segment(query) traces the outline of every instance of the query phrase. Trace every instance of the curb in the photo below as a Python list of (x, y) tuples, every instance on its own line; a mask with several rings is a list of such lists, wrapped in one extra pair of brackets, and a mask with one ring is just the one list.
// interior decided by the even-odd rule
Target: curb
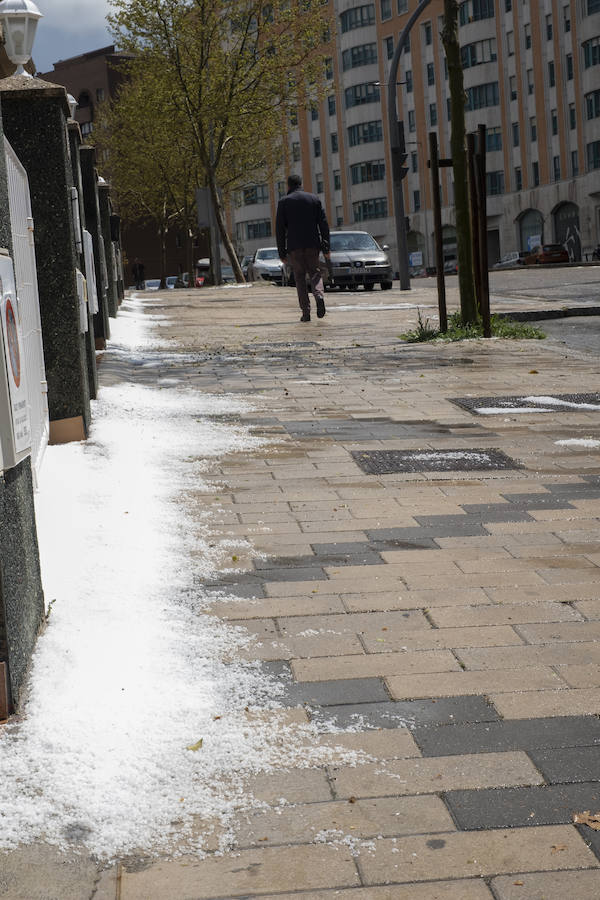
[(552, 309), (521, 311), (492, 313), (499, 318), (508, 319), (515, 321), (535, 321), (547, 319), (553, 319), (566, 318), (580, 316), (596, 316), (600, 315), (600, 306), (587, 306), (585, 307), (562, 307), (559, 309)]

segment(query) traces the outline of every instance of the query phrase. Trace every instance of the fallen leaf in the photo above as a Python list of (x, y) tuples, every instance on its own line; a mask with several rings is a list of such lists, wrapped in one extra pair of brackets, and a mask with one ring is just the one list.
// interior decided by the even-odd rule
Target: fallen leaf
[(203, 743), (203, 739), (201, 737), (197, 742), (191, 745), (187, 746), (186, 750), (187, 749), (194, 752), (198, 751), (202, 747)]
[(551, 851), (553, 854), (559, 852), (563, 851), (567, 849), (567, 845), (552, 845)]
[(524, 884), (524, 882), (520, 880), (516, 880), (518, 881), (513, 882), (513, 884), (519, 886), (523, 886)]
[(596, 831), (600, 831), (600, 812), (592, 815), (589, 810), (578, 813), (573, 813), (573, 822), (576, 824), (584, 824)]
[(533, 369), (529, 371), (529, 374), (539, 374), (538, 370)]
[(267, 841), (270, 839), (267, 837), (261, 837), (263, 838), (259, 838), (258, 841)]
[(357, 798), (354, 796), (352, 796), (348, 798), (348, 802), (351, 803), (355, 803), (357, 802)]

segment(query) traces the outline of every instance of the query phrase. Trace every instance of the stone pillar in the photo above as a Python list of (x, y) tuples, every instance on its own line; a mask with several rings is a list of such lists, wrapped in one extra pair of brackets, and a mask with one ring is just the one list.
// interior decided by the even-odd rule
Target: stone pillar
[(80, 149), (80, 158), (84, 199), (86, 227), (91, 234), (93, 241), (99, 311), (94, 317), (94, 328), (96, 349), (103, 350), (110, 335), (106, 274), (107, 269), (103, 246), (102, 233), (100, 223), (100, 215), (98, 191), (98, 181), (96, 169), (96, 152), (94, 148), (83, 144)]
[(123, 264), (122, 251), (121, 228), (121, 221), (120, 216), (112, 213), (110, 217), (111, 231), (114, 247), (115, 245), (117, 256), (117, 274), (118, 278), (117, 285), (117, 292), (119, 305), (123, 301), (125, 294), (125, 290)]
[(69, 111), (65, 89), (38, 79), (15, 75), (0, 81), (0, 97), (2, 104), (5, 134), (28, 174), (34, 223), (42, 331), (48, 392), (51, 443), (85, 439), (90, 421), (90, 404), (85, 335), (80, 332), (76, 271), (77, 261), (71, 206), (71, 189), (73, 185), (67, 126)]
[[(82, 138), (79, 124), (74, 120), (70, 120), (68, 124), (71, 165), (74, 185), (78, 193), (78, 202), (81, 227), (85, 229), (85, 213), (79, 151), (82, 144)], [(93, 315), (88, 303), (88, 330), (85, 336), (88, 380), (91, 399), (96, 399), (98, 390), (98, 380)], [(83, 249), (78, 254), (78, 267), (87, 278)]]
[[(44, 599), (41, 580), (34, 507), (30, 456), (16, 466), (0, 474), (0, 719), (16, 706), (22, 693), (27, 670), (36, 639), (44, 620)], [(0, 247), (7, 248), (12, 256), (12, 248), (5, 158), (3, 150), (0, 154)], [(0, 147), (2, 143), (2, 120), (0, 116)]]
[(114, 249), (112, 240), (111, 225), (111, 215), (110, 186), (105, 182), (98, 185), (99, 204), (101, 232), (103, 237), (106, 262), (108, 274), (107, 296), (109, 316), (116, 317), (118, 305), (117, 283), (114, 276), (116, 268), (116, 261), (114, 257)]

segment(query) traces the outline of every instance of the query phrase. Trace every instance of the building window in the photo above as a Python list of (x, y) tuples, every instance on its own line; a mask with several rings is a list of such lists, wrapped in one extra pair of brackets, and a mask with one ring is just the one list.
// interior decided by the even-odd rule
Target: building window
[(410, 37), (410, 33), (406, 36), (404, 44), (404, 53), (406, 54), (410, 53), (411, 48)]
[(504, 173), (501, 171), (495, 171), (486, 173), (486, 180), (487, 194), (491, 196), (503, 194), (504, 192)]
[(245, 223), (246, 237), (249, 240), (257, 239), (271, 236), (271, 222), (269, 218), (264, 220), (259, 220), (249, 221)]
[(547, 14), (545, 19), (546, 29), (546, 36), (547, 40), (552, 40), (553, 35), (552, 16), (551, 14)]
[(571, 130), (576, 129), (576, 107), (574, 103), (569, 105), (569, 126)]
[(413, 192), (413, 211), (417, 212), (421, 209), (421, 204), (420, 191), (415, 189)]
[(297, 127), (298, 123), (298, 117), (297, 110), (298, 109), (294, 108), (289, 111), (289, 115), (290, 125), (293, 128)]
[(341, 174), (339, 170), (335, 170), (333, 173), (334, 185), (334, 190), (340, 190), (341, 188)]
[(532, 142), (537, 141), (537, 122), (536, 117), (530, 117), (530, 138)]
[(311, 120), (314, 121), (318, 120), (319, 116), (319, 113), (318, 106), (314, 105), (311, 105)]
[(551, 112), (551, 121), (552, 135), (555, 136), (558, 134), (558, 119), (557, 110), (553, 109)]
[(320, 194), (324, 193), (324, 183), (322, 174), (318, 174), (317, 176), (316, 174), (316, 191), (319, 195)]
[(505, 0), (505, 10), (506, 12), (510, 12), (512, 9), (512, 0)]
[(360, 105), (380, 101), (380, 95), (379, 86), (370, 82), (350, 86), (345, 91), (345, 105), (347, 109)]
[(553, 61), (548, 61), (548, 67), (549, 87), (555, 87), (555, 66)]
[(372, 219), (385, 218), (388, 214), (387, 198), (384, 197), (380, 198), (372, 198), (353, 203), (354, 222), (359, 222)]
[(341, 227), (343, 224), (343, 207), (341, 206), (336, 206), (336, 227)]
[(336, 111), (336, 99), (334, 95), (328, 95), (328, 111), (330, 116), (335, 115)]
[(362, 123), (348, 127), (348, 141), (350, 146), (356, 146), (367, 143), (382, 141), (383, 137), (382, 120), (375, 120)]
[(292, 142), (292, 157), (295, 162), (299, 161), (301, 156), (300, 149), (300, 142)]
[(337, 153), (339, 150), (338, 141), (338, 137), (337, 133), (332, 133), (330, 137), (331, 139), (331, 149), (332, 153)]
[(437, 125), (437, 107), (436, 103), (430, 103), (429, 106), (429, 113), (430, 125), (433, 126)]
[(377, 63), (377, 47), (375, 43), (369, 43), (367, 44), (359, 45), (343, 51), (342, 56), (342, 66), (344, 72), (352, 68), (360, 67), (365, 65)]
[(512, 75), (509, 79), (510, 97), (511, 101), (517, 100), (517, 87), (516, 76)]
[(432, 45), (432, 27), (430, 22), (426, 22), (423, 26), (424, 37), (424, 41), (426, 45)]
[(499, 105), (499, 92), (498, 81), (467, 88), (465, 109), (469, 111), (491, 106), (495, 106)]
[(97, 102), (102, 102), (105, 98), (105, 92), (104, 88), (97, 88), (96, 91), (96, 98)]
[(405, 70), (405, 81), (406, 89), (407, 93), (411, 93), (413, 90), (413, 83), (412, 70)]
[(539, 164), (536, 160), (532, 164), (533, 179), (533, 183), (534, 187), (538, 187), (540, 182), (539, 179)]
[(427, 82), (429, 86), (436, 84), (435, 83), (435, 73), (434, 64), (430, 61), (427, 65)]
[(496, 126), (497, 127), (491, 127), (486, 130), (486, 148), (487, 152), (501, 151), (502, 147), (502, 135), (500, 127)]
[(561, 177), (560, 155), (559, 157), (558, 155), (553, 157), (553, 175), (554, 181), (559, 181)]
[(471, 22), (494, 17), (494, 0), (467, 0), (459, 6), (459, 21), (460, 25), (465, 25)]
[(277, 187), (278, 199), (280, 199), (286, 195), (287, 191), (287, 187), (285, 181), (277, 181)]
[(403, 14), (407, 12), (408, 10), (408, 0), (397, 0), (397, 10), (398, 14)]
[(570, 9), (570, 5), (565, 5), (563, 8), (563, 14), (564, 32), (570, 32), (571, 28)]
[(384, 43), (386, 51), (386, 55), (388, 60), (392, 58), (394, 54), (394, 40), (393, 36), (384, 38)]
[(586, 112), (586, 116), (588, 120), (600, 117), (600, 90), (597, 90), (585, 95)]
[(93, 131), (93, 122), (85, 122), (80, 124), (81, 133), (83, 137), (90, 135)]
[(600, 37), (596, 37), (583, 43), (582, 46), (584, 58), (584, 66), (586, 69), (592, 66), (599, 65), (600, 63)]
[(362, 6), (355, 7), (344, 12), (340, 15), (341, 31), (344, 33), (359, 28), (375, 24), (375, 8), (374, 4), (370, 4)]
[(461, 63), (463, 68), (468, 68), (489, 62), (496, 61), (497, 57), (495, 38), (491, 38), (465, 45), (461, 49)]
[(531, 32), (531, 27), (528, 23), (524, 26), (525, 44), (525, 48), (530, 49), (532, 45)]
[(408, 113), (409, 132), (416, 132), (415, 110), (409, 110)]
[(514, 31), (510, 31), (506, 33), (507, 51), (507, 56), (514, 56)]
[(517, 122), (512, 123), (512, 139), (513, 147), (518, 147), (520, 142), (520, 130), (518, 121)]
[(269, 192), (268, 187), (265, 183), (260, 185), (254, 185), (244, 188), (242, 192), (242, 201), (244, 206), (252, 205), (269, 202)]
[(327, 80), (332, 80), (334, 75), (333, 60), (331, 57), (325, 58), (325, 76)]
[(598, 140), (587, 144), (587, 166), (588, 170), (600, 169), (600, 140)]
[(566, 56), (567, 80), (572, 80), (574, 76), (573, 61), (573, 55), (569, 53)]
[(418, 171), (418, 156), (417, 152), (413, 151), (411, 153), (411, 169), (414, 174)]
[(383, 159), (356, 164), (350, 167), (351, 180), (353, 185), (384, 180), (385, 176), (385, 163)]
[(380, 0), (381, 17), (382, 21), (389, 20), (392, 16), (392, 7), (391, 0)]
[(520, 167), (515, 167), (515, 187), (516, 191), (522, 191), (522, 171)]
[(590, 15), (600, 12), (600, 0), (587, 0), (587, 14)]
[(320, 157), (321, 155), (321, 143), (320, 138), (313, 138), (313, 153), (314, 157)]
[(579, 173), (578, 156), (578, 150), (573, 150), (575, 151), (571, 151), (571, 172), (573, 177), (577, 177)]
[(533, 70), (529, 68), (526, 73), (527, 77), (528, 94), (531, 95), (534, 93), (534, 89)]

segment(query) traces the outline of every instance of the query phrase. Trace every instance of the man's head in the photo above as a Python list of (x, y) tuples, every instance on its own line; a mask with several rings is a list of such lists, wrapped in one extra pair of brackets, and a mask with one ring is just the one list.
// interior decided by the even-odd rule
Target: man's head
[(293, 175), (288, 176), (287, 182), (289, 191), (297, 190), (302, 186), (302, 180), (300, 176), (295, 174), (291, 174)]

